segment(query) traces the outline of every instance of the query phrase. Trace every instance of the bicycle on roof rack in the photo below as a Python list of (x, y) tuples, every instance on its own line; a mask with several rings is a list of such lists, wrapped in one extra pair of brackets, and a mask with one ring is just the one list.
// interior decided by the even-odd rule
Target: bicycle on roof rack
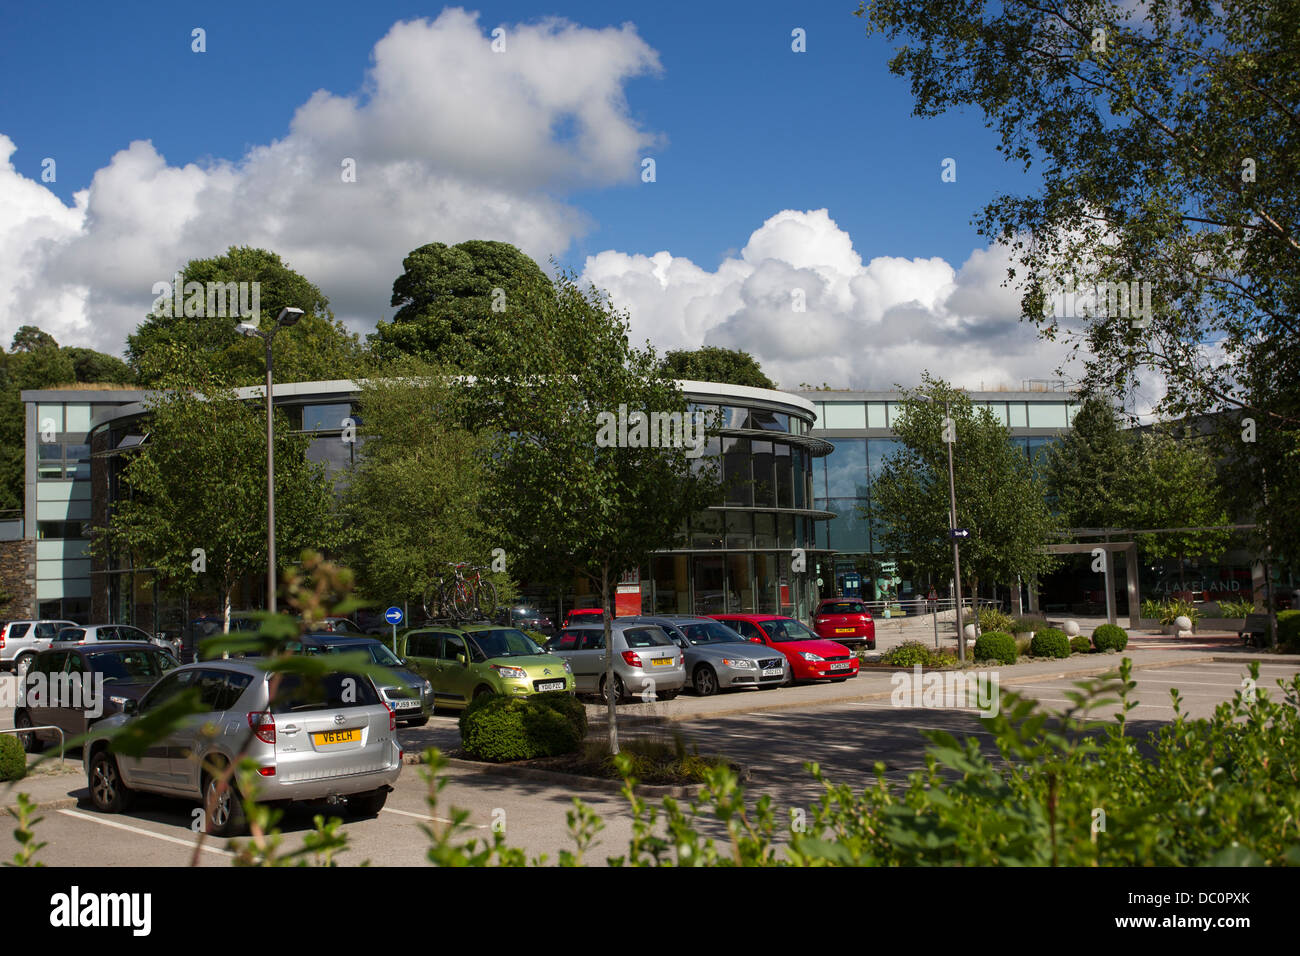
[(496, 588), (493, 582), (482, 575), (488, 567), (472, 565), (464, 562), (446, 562), (451, 571), (441, 573), (439, 582), (431, 592), (424, 597), (423, 605), (426, 616), (431, 619), (444, 618), (459, 621), (490, 618), (499, 608)]

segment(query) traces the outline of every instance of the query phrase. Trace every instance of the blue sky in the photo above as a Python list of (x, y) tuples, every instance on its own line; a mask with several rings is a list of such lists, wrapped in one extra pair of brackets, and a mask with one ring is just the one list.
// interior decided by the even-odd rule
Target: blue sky
[[(482, 3), (465, 6), (476, 25), (445, 14), (429, 32), (411, 30), (409, 52), (389, 57), (388, 80), (375, 79), (376, 46), (403, 21), (439, 19), (444, 7), (383, 2), (50, 4), (10, 6), (0, 47), (0, 133), (13, 143), (9, 184), (0, 183), (0, 212), (29, 225), (0, 234), (0, 251), (38, 265), (0, 273), (0, 333), (8, 337), (23, 315), (43, 319), (58, 338), (119, 351), (148, 277), (165, 278), (183, 261), (244, 241), (277, 249), (329, 294), (339, 315), (361, 332), (389, 314), (386, 295), (404, 252), (424, 241), (500, 237), (604, 284), (660, 348), (710, 343), (748, 348), (791, 379), (881, 388), (903, 353), (910, 374), (960, 341), (1002, 362), (990, 365), (973, 352), (944, 372), (972, 375), (972, 358), (994, 378), (1043, 377), (1045, 356), (1031, 329), (1014, 322), (1014, 296), (995, 288), (1005, 266), (985, 249), (969, 220), (997, 191), (1032, 189), (1032, 179), (1001, 159), (979, 115), (915, 118), (907, 81), (887, 72), (888, 46), (852, 14), (854, 3)], [(477, 89), (449, 94), (453, 44), (488, 44), (493, 27), (505, 26), (508, 57), (526, 46), (515, 31), (534, 24), (538, 46), (557, 39), (557, 28), (536, 27), (546, 16), (567, 20), (606, 51), (562, 63), (601, 97), (622, 98), (588, 143), (579, 142), (564, 103), (552, 107), (551, 143), (532, 138), (472, 155), (481, 117), (521, 108), (474, 82), (493, 62), (455, 74)], [(365, 150), (378, 129), (385, 140), (381, 191), (356, 191), (330, 215), (353, 217), (352, 233), (320, 236), (319, 197), (282, 178), (322, 159), (326, 142), (357, 155), (365, 189), (376, 190), (375, 162)], [(505, 153), (531, 146), (593, 159), (529, 175)], [(827, 341), (879, 342), (882, 355), (857, 362), (825, 358)], [(810, 311), (794, 322), (768, 308), (805, 280), (809, 276)], [(557, 82), (556, 70), (524, 67), (509, 89), (514, 100)], [(364, 115), (375, 90), (386, 86), (392, 103), (436, 104), (429, 111)], [(312, 112), (309, 137), (291, 124), (319, 90), (332, 106)], [(423, 143), (420, 130), (463, 107), (468, 115)], [(400, 197), (406, 168), (418, 168), (420, 205)], [(793, 213), (787, 229), (754, 239), (782, 211)], [(656, 182), (640, 182), (638, 159), (655, 158)], [(956, 159), (957, 182), (941, 182), (941, 162)], [(206, 30), (206, 53), (190, 50), (194, 27)], [(41, 182), (42, 160), (57, 161), (57, 181)], [(806, 30), (806, 53), (791, 51), (794, 28)], [(793, 331), (821, 339), (820, 358)], [(382, 251), (385, 222), (402, 234)], [(899, 335), (920, 316), (931, 331)], [(84, 210), (69, 214), (98, 174)], [(644, 258), (668, 252), (676, 270)]]

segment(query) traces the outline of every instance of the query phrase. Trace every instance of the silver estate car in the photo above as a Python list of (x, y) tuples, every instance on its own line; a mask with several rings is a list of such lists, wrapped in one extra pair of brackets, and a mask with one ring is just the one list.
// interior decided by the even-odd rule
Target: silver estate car
[(753, 643), (726, 625), (710, 618), (687, 615), (657, 615), (628, 618), (628, 622), (655, 624), (662, 628), (684, 652), (686, 671), (689, 682), (699, 696), (710, 696), (721, 690), (736, 688), (757, 688), (768, 689), (780, 686), (789, 679), (790, 665), (783, 654)]
[[(98, 810), (114, 813), (126, 810), (135, 790), (203, 801), (207, 831), (220, 836), (235, 835), (244, 829), (243, 807), (233, 787), (218, 791), (219, 770), (245, 756), (257, 763), (259, 788), (252, 797), (259, 802), (288, 802), (346, 798), (350, 812), (365, 816), (378, 815), (401, 771), (402, 759), (395, 718), (367, 677), (335, 673), (312, 685), (293, 674), (282, 674), (274, 701), (269, 694), (272, 675), (248, 660), (231, 659), (194, 663), (170, 671), (136, 705), (128, 704), (126, 712), (96, 723), (82, 753), (92, 801)], [(155, 742), (140, 758), (114, 754), (106, 735), (129, 722), (143, 718), (177, 695), (189, 689), (197, 690), (202, 712), (186, 717), (167, 737)]]
[[(615, 619), (611, 625), (616, 700), (672, 700), (686, 684), (686, 672), (682, 652), (661, 627), (651, 624), (626, 623), (624, 619)], [(546, 645), (546, 650), (567, 660), (573, 670), (576, 694), (606, 694), (604, 623), (598, 622), (567, 626)]]

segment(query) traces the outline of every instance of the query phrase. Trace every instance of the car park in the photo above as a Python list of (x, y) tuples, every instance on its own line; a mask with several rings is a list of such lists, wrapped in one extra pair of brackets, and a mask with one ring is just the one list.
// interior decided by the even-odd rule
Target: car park
[[(84, 735), (98, 721), (122, 712), (130, 701), (137, 701), (164, 675), (181, 665), (169, 651), (137, 641), (120, 643), (102, 642), (80, 645), (56, 645), (36, 656), (24, 679), (24, 696), (14, 713), (14, 728), (59, 727), (66, 741)], [(42, 741), (56, 739), (58, 733), (47, 730), (33, 730), (18, 736), (25, 750), (33, 753)]]
[(791, 683), (803, 680), (828, 680), (839, 682), (858, 675), (859, 662), (847, 647), (836, 642), (821, 639), (796, 619), (772, 614), (720, 614), (710, 616), (727, 624), (749, 640), (769, 646), (785, 655), (792, 667)]
[(525, 631), (533, 631), (548, 637), (556, 632), (551, 619), (536, 608), (525, 606), (515, 606), (501, 609), (496, 615), (495, 622), (500, 625), (516, 628)]
[(572, 624), (582, 623), (599, 622), (604, 620), (604, 611), (600, 608), (572, 608), (566, 615), (563, 626), (567, 627)]
[(0, 669), (11, 670), (20, 678), (24, 675), (38, 653), (48, 649), (64, 627), (76, 626), (76, 622), (60, 619), (9, 621), (0, 630)]
[(368, 655), (370, 662), (385, 668), (388, 677), (376, 681), (382, 700), (394, 710), (398, 721), (408, 726), (422, 726), (427, 723), (432, 713), (434, 700), (432, 686), (428, 680), (410, 668), (408, 662), (400, 658), (386, 645), (375, 638), (325, 632), (318, 632), (304, 635), (288, 645), (291, 651), (308, 654), (342, 654), (359, 652)]
[[(274, 677), (252, 660), (229, 659), (194, 663), (172, 670), (124, 712), (96, 723), (82, 754), (92, 802), (99, 811), (115, 813), (128, 809), (137, 791), (202, 801), (206, 830), (220, 836), (236, 835), (244, 828), (243, 809), (237, 785), (220, 786), (226, 769), (247, 757), (257, 765), (256, 790), (247, 795), (255, 801), (276, 803), (346, 799), (350, 812), (373, 817), (381, 811), (402, 767), (402, 751), (396, 735), (396, 718), (370, 679), (336, 672), (312, 683), (291, 672)], [(200, 712), (186, 717), (157, 745), (135, 758), (113, 752), (110, 735), (148, 717), (178, 694), (196, 690)]]
[(858, 598), (823, 598), (813, 615), (813, 630), (818, 636), (849, 647), (862, 646), (875, 651), (876, 643), (874, 620), (865, 603)]
[(688, 683), (699, 696), (710, 696), (722, 690), (750, 688), (772, 689), (789, 681), (791, 667), (785, 656), (773, 650), (755, 648), (753, 643), (725, 624), (708, 617), (687, 615), (644, 615), (619, 619), (619, 623), (642, 623), (658, 625), (683, 650)]
[(519, 629), (494, 625), (436, 626), (411, 629), (402, 638), (405, 658), (432, 683), (434, 706), (453, 709), (464, 708), (474, 698), (487, 694), (521, 697), (553, 691), (575, 693), (574, 673), (565, 659), (547, 652)]
[(572, 668), (577, 693), (605, 695), (611, 689), (617, 701), (635, 698), (645, 700), (674, 698), (686, 684), (687, 678), (683, 653), (663, 629), (653, 624), (630, 623), (622, 618), (609, 622), (612, 639), (614, 686), (608, 689), (605, 650), (605, 625), (599, 622), (569, 625), (546, 645), (550, 652), (566, 659)]

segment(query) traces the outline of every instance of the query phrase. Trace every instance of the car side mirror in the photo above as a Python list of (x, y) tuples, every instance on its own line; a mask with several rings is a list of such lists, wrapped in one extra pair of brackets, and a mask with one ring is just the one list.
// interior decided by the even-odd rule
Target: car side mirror
[(457, 662), (463, 667), (468, 667), (468, 662), (467, 657), (463, 654), (459, 654), (456, 658)]
[(138, 702), (134, 699), (127, 698), (123, 705), (123, 713), (127, 715), (133, 715), (137, 713), (138, 707)]
[(763, 644), (764, 643), (761, 637), (754, 636), (749, 639), (751, 642)]

